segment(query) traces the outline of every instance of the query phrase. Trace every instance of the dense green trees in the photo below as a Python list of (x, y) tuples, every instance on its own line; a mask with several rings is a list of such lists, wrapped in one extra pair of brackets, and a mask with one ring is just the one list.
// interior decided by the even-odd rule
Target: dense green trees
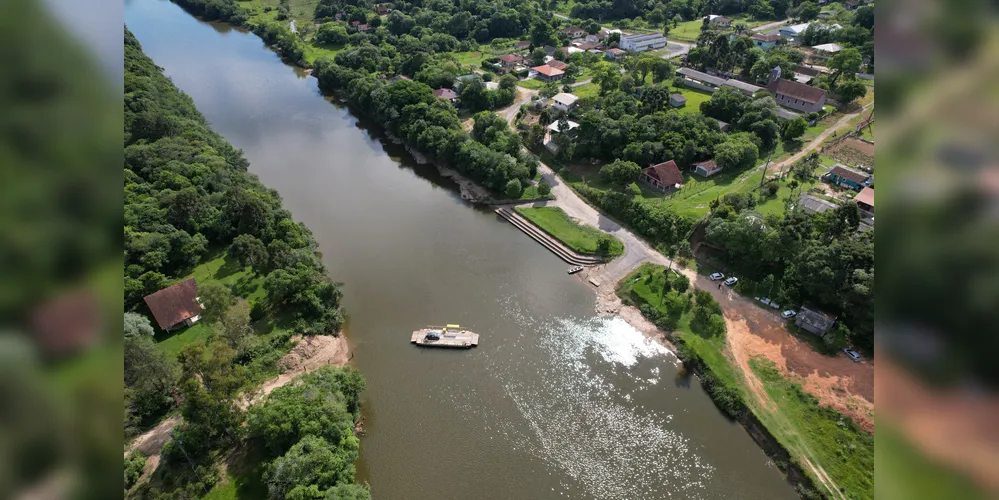
[[(238, 150), (209, 128), (188, 97), (177, 90), (142, 52), (133, 35), (125, 31), (124, 161), (125, 165), (125, 305), (128, 310), (142, 307), (142, 297), (169, 285), (175, 279), (184, 276), (201, 260), (210, 246), (230, 246), (230, 255), (259, 273), (297, 272), (299, 265), (311, 270), (307, 279), (300, 279), (277, 300), (268, 295), (263, 305), (296, 317), (302, 331), (329, 333), (338, 331), (342, 321), (339, 287), (326, 276), (325, 268), (314, 254), (316, 243), (307, 229), (291, 220), (289, 213), (281, 207), (279, 196), (246, 172), (247, 163)], [(268, 246), (282, 253), (272, 258), (268, 253)]]
[(724, 259), (745, 278), (756, 281), (773, 280), (771, 297), (783, 304), (810, 303), (839, 317), (849, 328), (854, 342), (869, 348), (873, 341), (873, 307), (874, 239), (873, 231), (857, 232), (859, 217), (855, 203), (847, 203), (835, 210), (813, 215), (797, 210), (789, 212), (782, 217), (773, 215), (762, 218), (738, 210), (728, 209), (728, 200), (711, 214), (706, 234), (707, 241), (722, 249)]
[(602, 167), (599, 172), (600, 177), (604, 182), (613, 183), (623, 187), (628, 185), (636, 181), (641, 173), (641, 167), (634, 162), (628, 161), (617, 160)]
[(264, 401), (250, 408), (248, 420), (248, 428), (250, 435), (261, 439), (274, 459), (270, 464), (265, 475), (270, 497), (275, 499), (296, 498), (341, 498), (329, 492), (330, 488), (342, 488), (346, 498), (367, 498), (365, 489), (341, 486), (352, 483), (359, 444), (354, 432), (354, 423), (358, 415), (359, 394), (364, 390), (364, 381), (354, 368), (321, 367), (272, 392)]
[(124, 375), (126, 420), (125, 425), (126, 436), (151, 424), (165, 413), (174, 403), (172, 395), (176, 384), (178, 369), (176, 363), (156, 347), (151, 335), (143, 333), (141, 326), (139, 331), (130, 335), (127, 328), (124, 349)]

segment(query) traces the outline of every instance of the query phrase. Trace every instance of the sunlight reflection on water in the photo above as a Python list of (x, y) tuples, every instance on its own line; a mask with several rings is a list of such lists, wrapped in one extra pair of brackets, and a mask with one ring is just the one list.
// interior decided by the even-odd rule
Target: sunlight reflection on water
[(648, 338), (619, 318), (593, 318), (584, 320), (559, 319), (541, 328), (536, 341), (550, 356), (549, 362), (538, 368), (540, 384), (510, 377), (503, 387), (526, 421), (532, 435), (523, 440), (528, 451), (567, 473), (597, 498), (660, 498), (674, 494), (686, 498), (701, 494), (714, 469), (694, 453), (685, 437), (669, 428), (672, 415), (631, 404), (631, 394), (658, 382), (659, 368), (639, 370), (640, 361), (657, 357), (667, 362), (675, 358), (666, 347)]

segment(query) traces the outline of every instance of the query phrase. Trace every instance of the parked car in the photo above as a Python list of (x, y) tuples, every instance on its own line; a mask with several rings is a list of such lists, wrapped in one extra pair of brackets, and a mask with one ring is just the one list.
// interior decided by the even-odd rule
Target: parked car
[(862, 360), (862, 356), (856, 351), (848, 348), (843, 350), (844, 353), (852, 360), (856, 362), (860, 362)]
[(738, 278), (734, 277), (729, 277), (723, 282), (728, 286), (733, 286), (738, 282)]
[(716, 273), (713, 273), (708, 277), (712, 280), (720, 280), (724, 278), (724, 274), (723, 274), (719, 272), (714, 272)]
[(776, 310), (779, 310), (781, 305), (774, 301), (773, 301), (770, 303), (770, 307)]
[(789, 319), (795, 317), (797, 313), (793, 310), (786, 310), (781, 313), (781, 317), (785, 319)]
[(770, 300), (769, 298), (765, 297), (761, 298), (757, 298), (759, 301), (765, 305), (769, 305), (771, 301)]

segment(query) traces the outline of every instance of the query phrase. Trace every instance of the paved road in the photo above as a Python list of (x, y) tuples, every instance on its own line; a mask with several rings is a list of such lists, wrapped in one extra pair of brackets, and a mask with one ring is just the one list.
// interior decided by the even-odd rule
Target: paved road
[(750, 31), (754, 32), (763, 33), (772, 29), (779, 28), (787, 23), (788, 19), (784, 19), (786, 20), (782, 20), (766, 24), (758, 26), (750, 30)]

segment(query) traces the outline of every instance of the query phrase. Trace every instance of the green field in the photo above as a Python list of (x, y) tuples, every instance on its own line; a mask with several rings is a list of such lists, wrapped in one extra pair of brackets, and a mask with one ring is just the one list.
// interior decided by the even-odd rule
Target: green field
[(521, 80), (517, 83), (520, 87), (536, 90), (540, 89), (545, 86), (545, 82), (542, 81), (535, 78), (528, 78), (530, 79)]
[(703, 23), (702, 19), (697, 19), (680, 23), (675, 27), (671, 29), (667, 38), (683, 41), (692, 42), (700, 35)]
[(683, 95), (688, 100), (685, 106), (681, 108), (676, 108), (680, 113), (689, 114), (700, 114), (700, 104), (711, 99), (711, 94), (709, 93), (694, 89), (686, 88), (678, 89), (674, 88), (672, 92), (677, 92)]
[(572, 93), (582, 98), (590, 98), (598, 96), (600, 91), (600, 85), (591, 82), (574, 88)]
[(595, 228), (577, 223), (570, 218), (560, 207), (543, 207), (533, 208), (517, 207), (516, 211), (547, 233), (554, 237), (573, 250), (582, 254), (597, 255), (597, 242), (603, 235), (611, 238), (610, 255), (616, 256), (622, 254), (624, 250), (623, 244), (617, 239)]
[(803, 392), (800, 385), (782, 376), (770, 361), (756, 358), (749, 361), (751, 369), (762, 382), (765, 390), (777, 407), (777, 412), (758, 412), (761, 419), (785, 447), (808, 456), (812, 462), (820, 465), (836, 485), (846, 492), (848, 498), (874, 498), (874, 437), (858, 427), (846, 417), (831, 409), (819, 406), (815, 397)]

